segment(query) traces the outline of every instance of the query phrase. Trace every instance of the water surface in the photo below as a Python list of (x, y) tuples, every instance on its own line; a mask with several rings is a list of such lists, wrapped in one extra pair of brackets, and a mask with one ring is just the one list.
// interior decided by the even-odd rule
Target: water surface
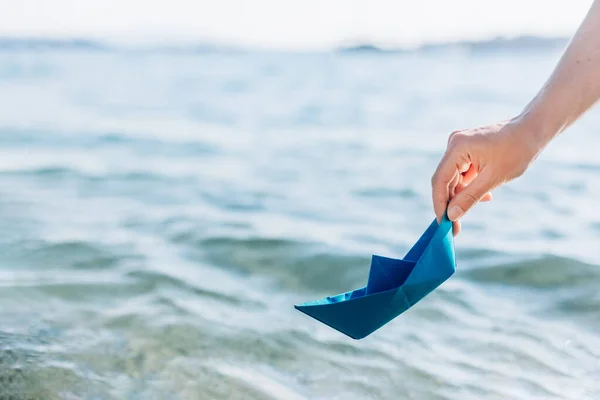
[(595, 110), (551, 146), (524, 177), (496, 192), (493, 203), (478, 206), (464, 221), (464, 231), (457, 240), (458, 273), (418, 305), (365, 340), (354, 341), (294, 310), (292, 305), (365, 285), (371, 253), (400, 258), (431, 222), (430, 178), (451, 131), (507, 118), (517, 113), (542, 83), (560, 54), (554, 52), (514, 53), (348, 54), (91, 52), (87, 51), (0, 51), (0, 331), (0, 394), (14, 399), (462, 399), (594, 399), (600, 397), (600, 250), (600, 163), (598, 157), (600, 114)]

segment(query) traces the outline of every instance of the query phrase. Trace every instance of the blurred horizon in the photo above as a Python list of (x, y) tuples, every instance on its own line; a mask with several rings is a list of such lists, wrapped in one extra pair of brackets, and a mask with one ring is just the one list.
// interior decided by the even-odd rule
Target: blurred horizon
[(56, 0), (50, 3), (39, 0), (0, 0), (0, 37), (41, 37), (55, 39), (76, 37), (102, 41), (137, 43), (203, 42), (221, 46), (245, 47), (287, 50), (321, 50), (345, 44), (372, 44), (383, 48), (413, 47), (442, 42), (483, 41), (498, 37), (532, 36), (547, 37), (571, 37), (588, 10), (592, 0), (575, 0), (569, 4), (545, 2), (541, 0), (508, 0), (501, 3), (480, 2), (473, 0), (459, 0), (447, 3), (434, 0), (428, 0), (413, 4), (401, 4), (388, 0), (354, 0), (350, 2), (338, 0), (323, 2), (312, 0), (301, 2), (280, 2), (273, 0), (259, 0), (249, 4), (240, 0), (226, 0), (218, 2), (193, 1), (189, 0), (155, 1), (128, 0), (99, 2), (91, 1)]
[(268, 49), (257, 47), (197, 40), (198, 41), (168, 41), (139, 43), (123, 40), (98, 39), (83, 37), (58, 38), (37, 36), (0, 36), (0, 51), (27, 50), (67, 50), (116, 51), (121, 50), (174, 51), (192, 52), (196, 51), (207, 52), (234, 51), (238, 52), (251, 51), (261, 51), (311, 52), (361, 52), (378, 53), (413, 52), (452, 49), (470, 50), (474, 51), (481, 50), (553, 50), (564, 47), (570, 39), (568, 36), (517, 35), (510, 36), (500, 35), (484, 39), (429, 42), (416, 46), (385, 46), (375, 42), (346, 40), (326, 48), (320, 49)]

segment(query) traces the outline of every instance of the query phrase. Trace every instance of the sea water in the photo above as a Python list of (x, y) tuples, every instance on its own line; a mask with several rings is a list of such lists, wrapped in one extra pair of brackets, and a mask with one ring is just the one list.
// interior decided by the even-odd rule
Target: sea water
[(600, 399), (600, 112), (593, 111), (555, 141), (522, 178), (497, 190), (491, 203), (479, 205), (464, 218), (463, 232), (456, 238), (457, 273), (422, 302), (366, 339), (356, 342), (294, 310), (294, 304), (365, 286), (371, 253), (401, 258), (432, 221), (430, 179), (452, 131), (514, 117), (544, 83), (561, 51), (448, 51), (393, 53), (296, 53), (248, 51), (4, 50), (0, 52), (0, 393), (10, 399), (544, 399)]

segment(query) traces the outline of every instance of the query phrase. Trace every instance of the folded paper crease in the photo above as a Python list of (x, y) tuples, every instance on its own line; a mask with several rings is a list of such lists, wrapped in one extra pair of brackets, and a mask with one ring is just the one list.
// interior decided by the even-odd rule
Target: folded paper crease
[(419, 239), (402, 259), (394, 259), (373, 254), (367, 285), (355, 290), (298, 305), (295, 308), (315, 319), (355, 339), (361, 339), (371, 334), (414, 305), (443, 283), (455, 272), (456, 266), (452, 223), (445, 215), (439, 225), (435, 219)]

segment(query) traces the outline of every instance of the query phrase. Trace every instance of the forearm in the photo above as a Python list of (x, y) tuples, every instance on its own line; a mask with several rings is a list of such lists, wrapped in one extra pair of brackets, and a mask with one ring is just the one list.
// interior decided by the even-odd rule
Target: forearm
[(536, 141), (544, 145), (567, 128), (581, 116), (600, 99), (600, 0), (595, 0), (589, 12), (576, 33), (573, 37), (555, 69), (550, 77), (538, 94), (515, 120), (523, 123), (529, 127), (528, 131), (535, 137)]

